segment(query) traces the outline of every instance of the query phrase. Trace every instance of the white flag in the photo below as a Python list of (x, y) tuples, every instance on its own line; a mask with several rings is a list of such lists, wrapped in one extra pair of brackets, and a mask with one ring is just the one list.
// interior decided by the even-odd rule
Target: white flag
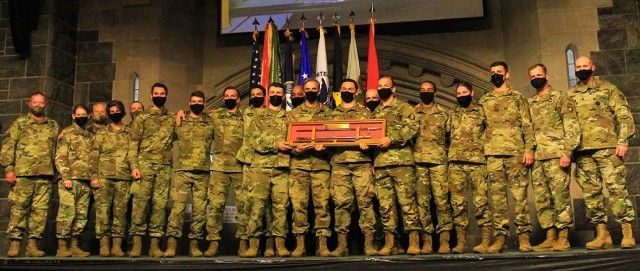
[(320, 82), (320, 97), (319, 102), (329, 106), (331, 105), (331, 95), (328, 95), (329, 86), (328, 73), (328, 66), (327, 61), (325, 39), (324, 32), (324, 28), (320, 26), (319, 37), (319, 41), (317, 54), (316, 71), (316, 78), (314, 78)]
[(350, 45), (349, 50), (348, 61), (348, 65), (347, 69), (346, 78), (352, 79), (359, 83), (361, 71), (360, 72), (359, 60), (354, 30), (351, 30)]

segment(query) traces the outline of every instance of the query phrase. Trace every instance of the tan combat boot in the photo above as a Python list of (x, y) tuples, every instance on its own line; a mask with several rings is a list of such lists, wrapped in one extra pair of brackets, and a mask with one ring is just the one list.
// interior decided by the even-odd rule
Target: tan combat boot
[(374, 240), (373, 233), (365, 233), (364, 251), (366, 256), (373, 256), (377, 255), (378, 252), (373, 243), (373, 238)]
[(589, 250), (604, 249), (609, 249), (613, 248), (611, 237), (608, 231), (607, 226), (607, 225), (602, 223), (597, 225), (597, 234), (594, 240), (586, 244), (586, 248)]
[(570, 248), (570, 244), (568, 240), (568, 234), (569, 230), (568, 228), (564, 228), (559, 230), (558, 237), (553, 247), (554, 252), (555, 251), (568, 251)]
[(448, 231), (444, 231), (440, 233), (440, 246), (438, 250), (438, 253), (441, 254), (447, 254), (451, 253), (451, 250), (449, 244), (450, 236), (450, 232)]
[(532, 247), (533, 251), (539, 252), (540, 251), (547, 251), (552, 250), (557, 240), (556, 236), (557, 232), (555, 227), (552, 227), (547, 230), (547, 235), (545, 241), (544, 240), (541, 244)]
[(19, 255), (20, 245), (20, 240), (18, 240), (12, 239), (10, 243), (10, 247), (7, 253), (7, 257), (16, 257)]
[(502, 253), (507, 248), (505, 244), (506, 235), (500, 235), (498, 236), (496, 236), (495, 242), (487, 249), (487, 253), (489, 254)]
[(33, 238), (29, 238), (28, 241), (25, 254), (26, 257), (42, 257), (45, 255), (44, 251), (39, 250), (37, 246), (37, 239)]
[(142, 244), (141, 241), (141, 236), (137, 235), (136, 235), (132, 237), (133, 243), (133, 244), (130, 254), (129, 252), (129, 257), (133, 258), (140, 257), (141, 255)]
[(291, 252), (289, 252), (285, 245), (285, 238), (283, 237), (275, 237), (275, 241), (276, 253), (278, 257), (287, 257), (291, 256)]
[(58, 257), (68, 257), (72, 256), (72, 253), (68, 250), (67, 246), (67, 242), (66, 239), (58, 239), (58, 247), (56, 255)]
[(154, 258), (158, 258), (163, 257), (164, 253), (160, 248), (160, 239), (155, 237), (152, 237), (151, 239), (149, 251), (149, 256), (153, 257)]
[(246, 251), (244, 255), (244, 257), (252, 258), (257, 256), (258, 249), (259, 245), (259, 238), (258, 238), (253, 237), (249, 239), (249, 247)]
[[(347, 234), (345, 233), (340, 233), (338, 236), (338, 244), (335, 250), (330, 253), (330, 256), (337, 257), (341, 257), (348, 256), (349, 252), (347, 245)], [(365, 249), (365, 254), (366, 252), (366, 247)]]
[(519, 250), (522, 252), (531, 252), (532, 250), (532, 248), (529, 241), (529, 233), (522, 233), (520, 234), (519, 235)]
[(457, 245), (453, 248), (451, 252), (455, 254), (464, 254), (466, 250), (466, 229), (461, 229), (463, 228), (456, 227)]
[(300, 235), (296, 235), (296, 247), (294, 251), (291, 254), (292, 257), (300, 257), (304, 255), (305, 253), (305, 235), (303, 234), (298, 234)]
[[(218, 254), (218, 241), (216, 240), (214, 240), (210, 242), (208, 249), (204, 252), (204, 256), (207, 257), (212, 257)], [(256, 248), (256, 252), (257, 254), (257, 250)]]
[(318, 256), (322, 257), (326, 257), (330, 256), (330, 252), (327, 247), (327, 237), (323, 236), (318, 236), (318, 245), (317, 250), (318, 252)]
[(422, 235), (422, 239), (423, 245), (421, 250), (421, 254), (430, 254), (433, 252), (432, 243), (432, 236), (428, 233), (423, 233)]
[(197, 239), (192, 239), (190, 240), (189, 253), (190, 257), (201, 257), (203, 256), (203, 252), (199, 249), (199, 240)]
[(275, 240), (273, 236), (269, 236), (271, 237), (267, 237), (265, 246), (265, 250), (263, 254), (264, 257), (274, 257), (276, 256), (275, 247)]
[(176, 253), (177, 245), (177, 239), (174, 237), (169, 237), (167, 241), (167, 247), (164, 253), (163, 254), (164, 257), (174, 257)]
[(415, 230), (410, 232), (409, 237), (409, 245), (406, 252), (407, 255), (418, 255), (421, 253), (420, 246), (420, 235), (418, 231)]
[(111, 256), (116, 257), (121, 257), (125, 256), (125, 254), (122, 250), (121, 248), (122, 244), (122, 238), (114, 238), (112, 239)]
[(109, 237), (105, 236), (101, 238), (100, 239), (100, 246), (99, 255), (103, 257), (109, 257), (110, 255), (109, 241)]
[(634, 248), (635, 246), (635, 240), (633, 236), (632, 228), (630, 223), (622, 223), (622, 229), (623, 237), (621, 243), (621, 248), (623, 249), (630, 248)]
[(491, 235), (489, 227), (481, 227), (481, 235), (482, 239), (481, 243), (473, 248), (473, 252), (483, 254), (487, 253), (491, 243)]
[(238, 256), (243, 257), (248, 247), (248, 240), (242, 239), (240, 239), (239, 242)]
[(71, 245), (69, 249), (69, 250), (72, 254), (73, 257), (87, 257), (91, 254), (88, 252), (84, 251), (78, 247), (78, 238), (76, 237), (72, 237), (71, 240)]
[(388, 232), (386, 233), (385, 234), (385, 243), (383, 247), (378, 251), (378, 255), (383, 256), (388, 256), (391, 254), (391, 250), (394, 248), (395, 242), (395, 237), (393, 233)]

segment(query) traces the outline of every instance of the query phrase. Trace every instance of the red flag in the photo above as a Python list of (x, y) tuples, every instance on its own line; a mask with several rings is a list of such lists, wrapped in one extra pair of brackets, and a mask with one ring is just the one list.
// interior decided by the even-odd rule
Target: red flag
[(377, 88), (377, 82), (379, 78), (379, 73), (377, 53), (376, 51), (374, 37), (375, 32), (374, 21), (372, 18), (370, 21), (369, 42), (368, 53), (367, 76), (366, 88), (367, 89)]

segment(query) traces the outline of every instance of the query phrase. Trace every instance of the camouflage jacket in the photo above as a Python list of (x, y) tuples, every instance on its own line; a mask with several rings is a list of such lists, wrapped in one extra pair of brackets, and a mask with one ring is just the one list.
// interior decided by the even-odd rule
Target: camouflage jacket
[(574, 101), (566, 94), (552, 88), (543, 96), (536, 95), (529, 99), (531, 117), (535, 134), (536, 143), (535, 160), (546, 160), (556, 158), (563, 156), (571, 157), (573, 151), (579, 143), (580, 139), (580, 127), (577, 118)]
[[(331, 160), (331, 164), (343, 164), (348, 163), (373, 162), (367, 151), (363, 151), (357, 146), (355, 147), (339, 147), (334, 150)], [(329, 113), (329, 118), (336, 120), (350, 120), (371, 119), (372, 115), (370, 111), (363, 107), (357, 105), (350, 108), (346, 108), (340, 105)]]
[(249, 128), (254, 117), (259, 111), (255, 108), (251, 106), (243, 109), (243, 137), (242, 144), (236, 155), (236, 159), (243, 163), (247, 164), (251, 163), (253, 158), (254, 152), (249, 143), (250, 142), (249, 137), (250, 136), (249, 132)]
[(286, 141), (287, 125), (287, 116), (285, 110), (275, 111), (269, 108), (265, 108), (255, 115), (250, 127), (250, 145), (255, 152), (252, 163), (252, 167), (269, 168), (289, 168), (290, 164), (290, 159), (289, 154), (278, 150), (278, 142)]
[(92, 124), (87, 124), (89, 125), (85, 125), (85, 130), (92, 134), (93, 135), (97, 134), (98, 131), (103, 130), (108, 126), (110, 125), (108, 123), (106, 126), (99, 128), (95, 126)]
[(609, 148), (614, 148), (618, 145), (628, 145), (628, 140), (634, 136), (635, 132), (635, 127), (632, 115), (629, 110), (626, 98), (622, 92), (614, 85), (609, 82), (600, 80), (595, 78), (590, 85), (579, 85), (571, 89), (570, 95), (575, 102), (578, 119), (581, 127), (582, 135), (581, 141), (576, 151)]
[(54, 120), (47, 118), (42, 122), (37, 122), (28, 115), (18, 117), (7, 131), (8, 136), (4, 140), (2, 149), (0, 153), (0, 164), (5, 168), (5, 172), (13, 172), (18, 176), (54, 175), (54, 156), (59, 128), (57, 122)]
[(413, 109), (408, 103), (396, 99), (389, 105), (380, 104), (373, 112), (375, 119), (386, 119), (386, 136), (390, 138), (391, 142), (388, 149), (381, 150), (377, 150), (374, 162), (374, 167), (405, 165), (414, 165), (414, 159), (412, 151), (411, 142), (416, 135), (419, 128)]
[(485, 164), (484, 149), (485, 116), (484, 111), (481, 105), (477, 104), (473, 104), (467, 108), (458, 106), (452, 111), (449, 124), (450, 136), (450, 146), (448, 152), (448, 157), (449, 161), (467, 162), (474, 163)]
[(415, 109), (415, 115), (419, 124), (419, 129), (413, 147), (413, 154), (416, 163), (447, 164), (447, 153), (446, 138), (449, 131), (450, 111), (436, 103), (431, 107), (426, 107), (420, 103)]
[(211, 164), (210, 152), (213, 138), (214, 128), (214, 123), (210, 114), (202, 113), (198, 118), (193, 118), (189, 115), (191, 111), (185, 111), (185, 118), (179, 127), (176, 127), (176, 135), (178, 151), (175, 168), (176, 171), (209, 171)]
[(91, 180), (103, 178), (122, 180), (131, 180), (131, 170), (127, 159), (130, 137), (130, 126), (124, 125), (118, 130), (109, 125), (108, 126), (98, 131), (94, 137), (91, 152)]
[(211, 165), (211, 170), (222, 172), (242, 172), (242, 164), (236, 159), (236, 155), (240, 149), (243, 141), (244, 131), (243, 112), (239, 109), (232, 113), (228, 112), (226, 108), (220, 108), (210, 114), (214, 123), (214, 140), (213, 161)]
[(74, 123), (62, 130), (58, 137), (57, 147), (55, 157), (55, 164), (61, 180), (90, 180), (90, 166), (91, 162), (90, 158), (93, 135), (76, 124)]
[(501, 92), (491, 91), (482, 96), (479, 102), (484, 108), (486, 119), (486, 139), (484, 149), (486, 155), (494, 155), (521, 156), (527, 153), (533, 154), (535, 147), (535, 138), (530, 116), (529, 107), (528, 103), (521, 93), (514, 89), (510, 88), (506, 92)]
[(153, 110), (151, 107), (143, 111), (134, 121), (130, 133), (130, 144), (128, 157), (131, 169), (138, 169), (140, 163), (171, 165), (172, 161), (172, 151), (175, 127), (175, 114), (170, 112), (165, 108), (160, 111)]
[[(314, 170), (330, 170), (330, 166), (329, 161), (331, 156), (330, 151), (326, 150), (319, 152), (314, 149), (310, 149), (300, 154), (296, 153), (292, 150), (290, 167), (291, 169)], [(315, 121), (326, 120), (330, 118), (329, 114), (331, 110), (321, 103), (318, 107), (312, 108), (303, 103), (303, 104), (295, 108), (287, 114), (289, 121)]]

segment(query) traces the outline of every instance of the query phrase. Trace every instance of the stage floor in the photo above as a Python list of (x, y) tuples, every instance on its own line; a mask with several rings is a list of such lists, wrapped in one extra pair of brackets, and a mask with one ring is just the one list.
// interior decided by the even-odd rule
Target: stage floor
[(488, 255), (476, 254), (426, 255), (412, 256), (402, 255), (381, 257), (352, 256), (340, 258), (307, 257), (297, 258), (257, 258), (251, 259), (227, 256), (208, 258), (198, 258), (182, 257), (154, 259), (149, 257), (137, 258), (108, 258), (96, 256), (85, 258), (60, 258), (54, 257), (32, 258), (0, 258), (0, 270), (164, 270), (321, 270), (393, 270), (397, 271), (414, 270), (443, 270), (447, 271), (460, 270), (615, 270), (640, 270), (640, 249), (623, 250), (619, 249), (592, 251), (581, 249), (575, 249), (567, 252), (544, 252), (522, 253), (515, 251), (509, 251), (505, 253)]

